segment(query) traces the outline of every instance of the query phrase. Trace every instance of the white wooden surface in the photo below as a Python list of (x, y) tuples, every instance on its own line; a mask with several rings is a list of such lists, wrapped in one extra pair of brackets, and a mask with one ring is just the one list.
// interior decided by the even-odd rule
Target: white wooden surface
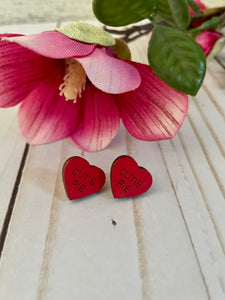
[[(225, 300), (225, 70), (216, 60), (209, 62), (207, 74), (202, 88), (196, 97), (190, 97), (190, 105), (188, 115), (179, 133), (173, 140), (149, 143), (135, 140), (121, 127), (118, 135), (108, 148), (98, 153), (83, 153), (68, 139), (48, 145), (29, 147), (11, 217), (6, 220), (8, 208), (12, 202), (12, 193), (25, 147), (25, 143), (20, 135), (16, 118), (17, 107), (0, 111), (0, 175), (0, 226), (6, 235), (0, 259), (0, 300), (44, 300), (48, 299), (110, 300), (120, 299), (139, 300)], [(62, 166), (67, 157), (81, 155), (91, 163), (100, 167), (105, 171), (107, 180), (104, 189), (99, 193), (77, 201), (67, 200), (62, 181), (61, 172)], [(109, 180), (111, 164), (116, 157), (125, 154), (131, 155), (141, 165), (148, 169), (153, 175), (153, 186), (149, 192), (134, 199), (119, 200), (112, 197)], [(35, 25), (1, 27), (0, 31), (31, 33), (53, 28), (55, 24), (39, 24)], [(145, 38), (131, 45), (134, 60), (145, 62)], [(223, 55), (219, 58), (223, 65)], [(118, 224), (113, 226), (112, 219)]]

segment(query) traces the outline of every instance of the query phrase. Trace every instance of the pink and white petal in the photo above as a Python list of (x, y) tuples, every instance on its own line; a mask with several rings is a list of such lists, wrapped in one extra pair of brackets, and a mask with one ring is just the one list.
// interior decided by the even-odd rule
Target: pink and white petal
[(23, 36), (6, 38), (8, 41), (17, 43), (22, 46), (38, 54), (46, 57), (58, 59), (62, 58), (75, 57), (80, 57), (88, 55), (95, 49), (96, 45), (94, 44), (88, 44), (71, 39), (57, 31), (46, 31), (41, 33)]
[(31, 92), (21, 105), (18, 113), (19, 123), (22, 134), (28, 142), (33, 145), (53, 142), (69, 136), (74, 130), (77, 124), (78, 118), (78, 106), (71, 101), (66, 101), (64, 96), (59, 96), (59, 86), (62, 81), (62, 76), (57, 74), (48, 80), (41, 82), (37, 88)]
[(105, 93), (99, 90), (92, 85), (88, 85), (82, 97), (80, 104), (81, 106), (78, 125), (75, 131), (71, 136), (72, 140), (81, 148), (86, 151), (92, 152), (101, 150), (108, 145), (115, 136), (117, 132), (120, 125), (120, 115), (118, 109), (114, 100), (113, 96)]
[(88, 77), (93, 84), (98, 88), (103, 91), (107, 93), (114, 94), (118, 94), (130, 91), (136, 89), (140, 85), (141, 79), (139, 74), (137, 70), (131, 65), (125, 61), (111, 56), (107, 55), (105, 48), (96, 48), (91, 54), (85, 57), (81, 58), (76, 58), (82, 65), (86, 72)]
[(142, 78), (142, 82), (139, 88), (132, 92), (122, 94), (116, 96), (117, 102), (121, 112), (121, 117), (125, 126), (131, 135), (138, 139), (149, 141), (153, 141), (172, 138), (175, 135), (182, 124), (188, 109), (188, 96), (171, 88), (158, 78), (156, 76), (151, 70), (149, 66), (130, 62), (133, 65), (137, 68)]
[[(59, 64), (64, 64), (64, 62), (59, 60), (58, 61), (43, 57), (17, 44), (11, 43), (7, 41), (0, 41), (0, 107), (8, 107), (13, 106), (17, 104), (23, 100), (37, 85), (41, 81), (45, 79), (49, 74), (53, 73)], [(0, 37), (6, 36), (5, 35), (1, 35)]]
[(196, 41), (202, 48), (204, 52), (205, 56), (208, 56), (213, 48), (215, 44), (223, 35), (220, 33), (214, 30), (206, 30), (202, 32), (201, 32), (196, 39)]

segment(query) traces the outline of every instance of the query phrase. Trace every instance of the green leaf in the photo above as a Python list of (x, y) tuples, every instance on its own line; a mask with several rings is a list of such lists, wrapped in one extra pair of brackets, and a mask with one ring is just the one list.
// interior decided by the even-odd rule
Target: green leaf
[(131, 54), (130, 50), (128, 46), (124, 41), (120, 39), (116, 39), (116, 43), (113, 47), (112, 45), (111, 47), (118, 58), (125, 60), (131, 60)]
[(198, 5), (192, 0), (187, 0), (188, 4), (193, 10), (193, 11), (198, 12), (200, 11), (200, 9)]
[(98, 0), (93, 0), (93, 11), (96, 17), (103, 23), (110, 26), (122, 26), (137, 22), (146, 18), (148, 18), (154, 13), (156, 0)]
[(199, 26), (192, 29), (187, 32), (190, 33), (196, 33), (196, 32), (198, 33), (205, 30), (213, 29), (217, 28), (220, 23), (221, 23), (221, 19), (218, 17), (212, 17), (211, 19), (203, 23)]
[(68, 24), (56, 29), (59, 32), (67, 36), (72, 39), (87, 43), (91, 43), (91, 44), (95, 43), (104, 46), (111, 46), (115, 45), (116, 41), (115, 40), (110, 34), (103, 30), (95, 26), (81, 21), (79, 21), (72, 23)]
[(172, 26), (178, 29), (183, 30), (187, 28), (189, 24), (191, 19), (190, 16), (188, 4), (187, 4), (186, 0), (158, 0), (156, 15), (158, 17), (165, 21)]
[(157, 25), (154, 29), (149, 43), (148, 52), (148, 57), (151, 68), (156, 75), (170, 86), (187, 94), (196, 95), (203, 81), (206, 69), (206, 61), (204, 53), (201, 47), (191, 38), (179, 30), (160, 25)]

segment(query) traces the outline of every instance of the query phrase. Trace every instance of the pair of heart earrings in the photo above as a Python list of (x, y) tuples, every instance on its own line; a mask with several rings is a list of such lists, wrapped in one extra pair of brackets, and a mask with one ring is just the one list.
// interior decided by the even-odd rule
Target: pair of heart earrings
[[(73, 200), (87, 196), (97, 192), (105, 185), (105, 173), (98, 167), (90, 165), (88, 161), (83, 158), (78, 156), (74, 156), (66, 160), (63, 167), (63, 179), (64, 185), (67, 195), (70, 200)], [(139, 167), (135, 160), (129, 156), (123, 155), (114, 160), (111, 169), (111, 187), (114, 198), (121, 198), (137, 196), (147, 191), (152, 186), (152, 176), (145, 168)]]

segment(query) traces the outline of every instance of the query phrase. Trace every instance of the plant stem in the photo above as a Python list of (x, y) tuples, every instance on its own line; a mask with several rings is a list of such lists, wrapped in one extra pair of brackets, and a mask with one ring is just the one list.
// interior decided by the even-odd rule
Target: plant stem
[[(135, 40), (140, 37), (149, 33), (153, 30), (154, 26), (153, 24), (149, 22), (149, 23), (142, 25), (136, 25), (122, 29), (114, 29), (109, 28), (106, 26), (104, 26), (104, 30), (112, 34), (120, 35), (119, 36), (119, 38), (123, 40), (123, 41), (127, 43)], [(192, 16), (191, 17), (191, 22), (203, 22), (209, 20), (214, 17), (217, 16), (220, 21), (220, 25), (219, 26), (220, 28), (224, 26), (225, 24), (225, 6), (223, 7), (219, 7), (206, 9), (198, 12), (194, 12)], [(160, 24), (163, 24), (168, 26), (169, 25), (164, 22), (160, 22)]]
[(220, 7), (210, 8), (197, 12), (194, 12), (192, 16), (191, 17), (191, 21), (194, 22), (198, 22), (205, 21), (211, 18), (211, 17), (218, 16), (222, 15), (225, 11), (225, 5), (224, 7)]
[(122, 30), (112, 29), (111, 29), (106, 26), (104, 26), (104, 30), (112, 34), (115, 34), (120, 35), (120, 39), (127, 43), (133, 41), (138, 38), (151, 32), (154, 27), (152, 23), (147, 23), (149, 24), (141, 25), (135, 25)]

